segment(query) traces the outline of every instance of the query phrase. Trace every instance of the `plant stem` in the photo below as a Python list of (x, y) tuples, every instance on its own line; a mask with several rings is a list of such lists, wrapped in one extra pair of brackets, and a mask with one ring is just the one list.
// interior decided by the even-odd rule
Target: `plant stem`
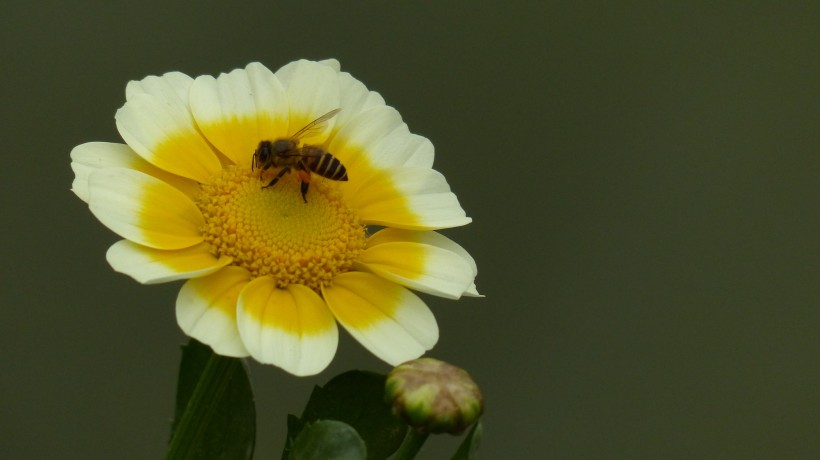
[(212, 353), (188, 402), (186, 409), (177, 426), (167, 452), (166, 460), (177, 460), (194, 458), (197, 447), (201, 445), (201, 438), (216, 406), (210, 403), (218, 395), (224, 392), (229, 385), (234, 366), (241, 365), (239, 360), (222, 357)]
[(410, 432), (401, 445), (392, 460), (413, 460), (418, 453), (428, 437), (430, 433), (423, 433), (411, 428)]

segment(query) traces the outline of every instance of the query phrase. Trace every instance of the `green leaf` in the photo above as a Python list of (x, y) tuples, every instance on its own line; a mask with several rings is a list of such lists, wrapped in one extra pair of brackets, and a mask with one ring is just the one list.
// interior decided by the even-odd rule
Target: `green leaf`
[(178, 380), (176, 408), (166, 460), (187, 459), (252, 459), (255, 439), (255, 412), (253, 396), (245, 365), (242, 360), (217, 355), (208, 347), (192, 339), (183, 348)]
[(474, 459), (479, 446), (483, 431), (480, 418), (473, 426), (461, 444), (459, 448), (451, 459), (452, 460), (467, 460)]
[(371, 372), (359, 371), (351, 371), (338, 375), (322, 387), (315, 387), (300, 419), (291, 415), (288, 419), (288, 441), (282, 459), (293, 460), (289, 455), (290, 446), (307, 424), (321, 420), (336, 420), (350, 424), (367, 445), (367, 458), (371, 460), (380, 460), (388, 457), (397, 450), (405, 436), (407, 428), (404, 423), (392, 415), (389, 405), (384, 400), (384, 392), (385, 376)]
[(306, 425), (293, 442), (290, 453), (290, 460), (363, 460), (367, 458), (367, 449), (364, 442), (355, 429), (346, 423), (330, 420), (325, 420)]

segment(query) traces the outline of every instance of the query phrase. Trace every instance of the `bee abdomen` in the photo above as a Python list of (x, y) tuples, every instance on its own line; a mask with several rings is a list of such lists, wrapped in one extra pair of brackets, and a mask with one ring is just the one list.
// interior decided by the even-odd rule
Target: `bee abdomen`
[(328, 179), (339, 181), (347, 181), (348, 179), (346, 169), (340, 161), (331, 154), (326, 152), (314, 160), (310, 169), (317, 174)]

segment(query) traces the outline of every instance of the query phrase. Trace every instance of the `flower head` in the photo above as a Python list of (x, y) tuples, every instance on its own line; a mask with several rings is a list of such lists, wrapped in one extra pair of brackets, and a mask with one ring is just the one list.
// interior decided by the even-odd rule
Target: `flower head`
[(337, 322), (380, 359), (394, 365), (419, 356), (438, 342), (438, 329), (433, 315), (421, 299), (407, 288), (451, 299), (477, 294), (474, 283), (476, 263), (462, 247), (434, 230), (470, 223), (443, 176), (432, 168), (434, 150), (426, 138), (410, 133), (397, 111), (339, 67), (337, 60), (317, 62), (300, 60), (273, 72), (257, 62), (218, 77), (189, 77), (177, 71), (128, 83), (125, 105), (116, 112), (116, 124), (125, 144), (95, 142), (79, 145), (72, 151), (73, 189), (102, 223), (123, 238), (109, 249), (106, 257), (114, 269), (147, 284), (186, 279), (175, 304), (181, 330), (224, 355), (255, 358), (300, 376), (318, 373), (332, 361), (338, 342)]

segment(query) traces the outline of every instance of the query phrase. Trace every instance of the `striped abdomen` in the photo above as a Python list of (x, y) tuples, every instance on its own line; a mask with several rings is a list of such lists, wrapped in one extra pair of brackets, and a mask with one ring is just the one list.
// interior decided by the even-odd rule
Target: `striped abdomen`
[(307, 170), (326, 178), (337, 181), (347, 181), (348, 179), (346, 168), (336, 157), (329, 153), (317, 148), (306, 147), (302, 150), (310, 149), (314, 150), (313, 154), (306, 154), (302, 156), (303, 164)]

